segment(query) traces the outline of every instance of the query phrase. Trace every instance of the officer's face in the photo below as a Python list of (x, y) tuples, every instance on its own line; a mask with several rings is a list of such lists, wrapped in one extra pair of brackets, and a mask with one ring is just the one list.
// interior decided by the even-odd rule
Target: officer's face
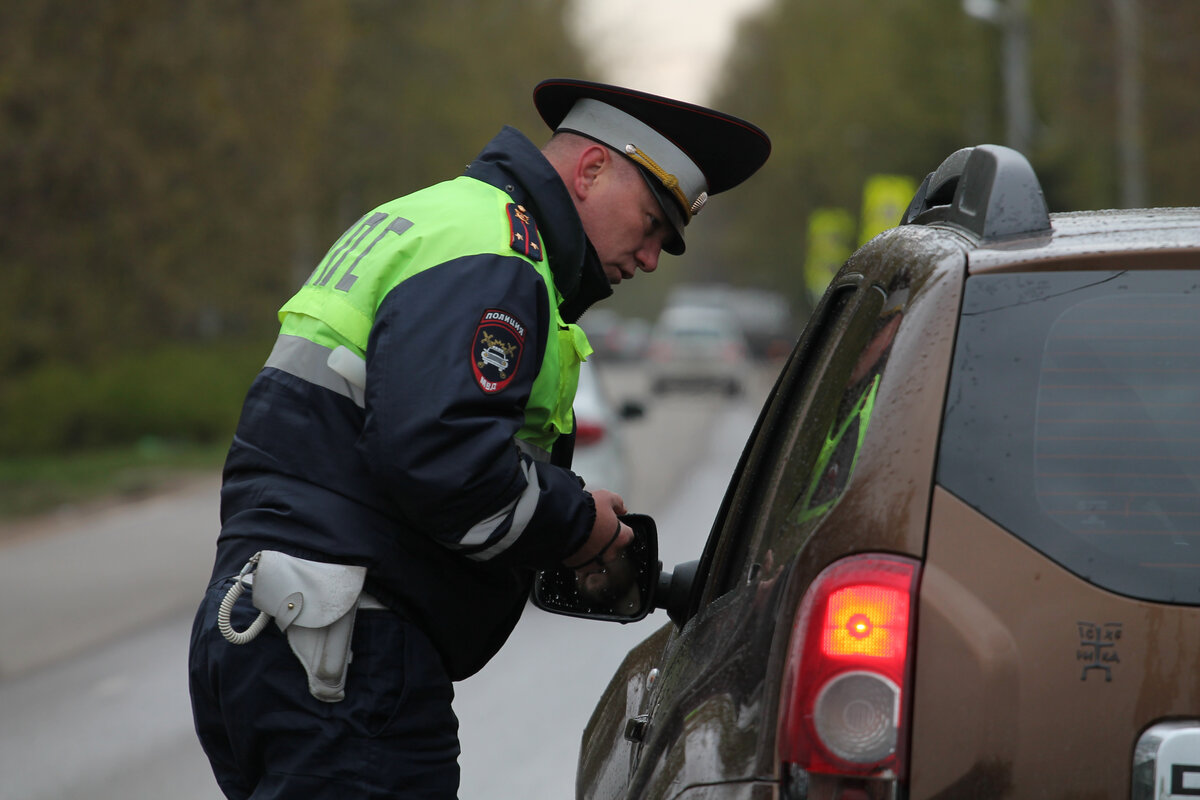
[(664, 244), (671, 234), (671, 229), (658, 202), (633, 164), (623, 157), (614, 153), (605, 166), (597, 175), (587, 199), (580, 207), (581, 218), (588, 236), (596, 250), (606, 275), (612, 285), (633, 277), (638, 269), (649, 273), (655, 269)]

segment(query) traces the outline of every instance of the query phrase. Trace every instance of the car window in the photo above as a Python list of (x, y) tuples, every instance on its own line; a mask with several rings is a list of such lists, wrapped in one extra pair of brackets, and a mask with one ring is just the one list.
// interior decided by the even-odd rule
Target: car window
[(1157, 601), (1200, 604), (1200, 344), (1200, 271), (979, 275), (967, 281), (939, 454), (938, 483), (1073, 573), (1097, 585), (1129, 596)]
[(870, 340), (860, 353), (842, 391), (838, 411), (827, 431), (810, 473), (807, 486), (795, 494), (791, 506), (791, 516), (798, 525), (820, 517), (830, 510), (843, 493), (852, 475), (874, 409), (879, 383), (901, 316), (898, 310), (878, 318)]
[(719, 585), (709, 589), (711, 597), (753, 578), (766, 566), (780, 566), (800, 548), (820, 521), (836, 504), (851, 479), (874, 406), (880, 379), (900, 317), (898, 312), (883, 312), (884, 294), (878, 287), (847, 288), (832, 297), (822, 330), (806, 356), (807, 369), (786, 370), (763, 423), (750, 444), (754, 456), (740, 472), (731, 515), (724, 528), (721, 547), (727, 554)]

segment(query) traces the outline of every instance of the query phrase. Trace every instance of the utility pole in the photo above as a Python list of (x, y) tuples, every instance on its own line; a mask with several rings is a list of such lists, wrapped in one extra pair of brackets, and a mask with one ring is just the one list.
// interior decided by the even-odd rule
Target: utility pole
[[(1146, 203), (1144, 140), (1142, 131), (1143, 99), (1141, 60), (1141, 15), (1138, 0), (1112, 0), (1116, 45), (1117, 93), (1116, 128), (1120, 206), (1128, 208), (1143, 207)], [(1034, 123), (1029, 74), (1030, 26), (1027, 0), (961, 0), (966, 15), (999, 26), (1003, 32), (1002, 59), (1005, 99), (1006, 144), (1028, 156), (1033, 139)]]
[(1113, 4), (1117, 47), (1117, 124), (1121, 206), (1127, 208), (1139, 208), (1146, 206), (1145, 189), (1145, 163), (1142, 127), (1142, 84), (1140, 47), (1141, 23), (1137, 0), (1112, 0)]
[(1002, 29), (1002, 69), (1005, 97), (1006, 145), (1029, 157), (1033, 139), (1034, 118), (1029, 70), (1030, 33), (1028, 0), (962, 0), (962, 8), (967, 15), (998, 26)]

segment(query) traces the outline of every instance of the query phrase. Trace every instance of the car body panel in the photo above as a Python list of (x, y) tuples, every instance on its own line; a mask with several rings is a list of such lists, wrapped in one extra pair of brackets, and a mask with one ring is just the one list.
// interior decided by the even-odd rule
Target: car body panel
[[(822, 320), (809, 328), (796, 356), (786, 366), (765, 412), (765, 430), (751, 441), (748, 462), (739, 470), (745, 477), (731, 485), (730, 505), (719, 536), (726, 544), (713, 548), (713, 576), (706, 585), (703, 603), (711, 602), (728, 588), (750, 578), (755, 566), (771, 561), (778, 567), (802, 551), (807, 565), (801, 580), (808, 581), (842, 551), (878, 549), (916, 555), (923, 549), (927, 498), (931, 487), (946, 367), (951, 352), (964, 263), (960, 249), (946, 245), (941, 262), (911, 264), (909, 250), (934, 247), (928, 232), (917, 229), (892, 239), (876, 253), (869, 244), (848, 267), (840, 289), (856, 293), (839, 320)], [(861, 357), (870, 358), (868, 341), (875, 320), (900, 315), (894, 331), (880, 330), (877, 334), (894, 334), (871, 420), (851, 474), (833, 509), (814, 531), (788, 523), (788, 497), (795, 494), (814, 466), (807, 457), (805, 437), (823, 441), (827, 432), (811, 422), (819, 415), (813, 405), (812, 388), (826, 380), (843, 383)], [(875, 476), (904, 475), (904, 482), (876, 480)], [(817, 533), (838, 530), (837, 543)], [(773, 416), (783, 418), (770, 430)], [(782, 511), (760, 511), (777, 505)], [(766, 470), (770, 477), (753, 477)]]
[(970, 273), (974, 274), (990, 271), (1018, 271), (1038, 262), (1043, 269), (1057, 264), (1066, 269), (1120, 269), (1131, 263), (1152, 263), (1155, 269), (1193, 266), (1198, 249), (1196, 234), (1200, 224), (1200, 208), (1165, 208), (1155, 209), (1056, 213), (1051, 215), (1053, 230), (1047, 235), (988, 244), (970, 252)]
[[(1200, 208), (1044, 215), (1030, 233), (983, 240), (945, 213), (886, 231), (858, 250), (838, 272), (782, 370), (738, 464), (697, 569), (691, 607), (682, 628), (667, 625), (631, 654), (607, 690), (585, 734), (577, 791), (580, 798), (791, 797), (807, 776), (778, 756), (779, 709), (794, 618), (807, 589), (827, 566), (859, 553), (895, 554), (919, 560), (912, 686), (905, 693), (908, 771), (898, 791), (907, 799), (972, 797), (1129, 797), (1138, 737), (1162, 720), (1200, 719), (1200, 608), (1132, 599), (1092, 585), (937, 485), (936, 472), (959, 321), (969, 275), (1046, 270), (1104, 269), (1103, 282), (1128, 269), (1200, 268)], [(934, 181), (927, 197), (944, 196)], [(623, 734), (632, 719), (635, 743)]]
[(678, 800), (776, 800), (778, 788), (774, 782), (747, 781), (734, 781), (730, 782), (690, 786), (677, 796)]
[[(742, 524), (749, 530), (716, 534), (709, 541), (727, 544), (706, 554), (707, 574), (700, 611), (682, 630), (659, 631), (621, 666), (587, 728), (580, 765), (579, 797), (672, 797), (686, 788), (735, 778), (759, 783), (779, 780), (774, 744), (781, 669), (768, 668), (760, 681), (746, 681), (766, 663), (781, 663), (802, 590), (825, 565), (838, 556), (846, 540), (819, 535), (826, 527), (852, 539), (854, 548), (920, 554), (924, 545), (927, 503), (932, 487), (937, 431), (965, 261), (959, 245), (942, 245), (943, 260), (931, 264), (908, 259), (909, 250), (936, 248), (928, 231), (912, 229), (884, 244), (880, 254), (868, 249), (843, 286), (851, 298), (831, 324), (824, 350), (808, 360), (796, 355), (786, 366), (759, 425), (764, 431), (748, 445), (750, 465), (741, 471), (749, 477), (763, 459), (790, 459), (788, 447), (804, 449), (811, 430), (770, 431), (771, 411), (784, 424), (806, 417), (806, 386), (831, 372), (842, 382), (861, 359), (857, 350), (846, 361), (823, 357), (848, 337), (870, 358), (872, 333), (889, 344), (888, 364), (854, 472), (841, 497), (815, 532), (746, 514), (775, 495), (796, 491), (799, 472), (769, 485), (733, 483), (722, 517), (727, 528)], [(648, 731), (641, 749), (622, 741), (625, 721), (640, 714), (648, 716)], [(627, 753), (636, 761), (627, 790), (616, 779)], [(660, 668), (662, 677), (648, 693), (639, 688), (651, 668)], [(879, 480), (879, 476), (906, 475), (905, 481)], [(880, 317), (896, 322), (873, 331)]]
[(776, 606), (769, 585), (764, 593), (754, 586), (731, 592), (703, 610), (670, 640), (661, 663), (661, 674), (642, 711), (650, 716), (646, 739), (630, 782), (628, 797), (672, 797), (688, 787), (732, 780), (773, 780), (773, 773), (757, 774), (757, 754), (762, 746), (762, 683), (747, 679), (754, 675), (774, 636), (775, 621), (771, 609)]
[(1068, 785), (1082, 797), (1114, 797), (1113, 788), (1130, 786), (1133, 748), (1141, 731), (1159, 719), (1200, 716), (1200, 608), (1140, 602), (1095, 587), (1046, 558), (945, 490), (935, 492), (920, 600), (913, 716), (911, 797), (1036, 797), (1052, 775), (1056, 785)]
[(628, 653), (601, 697), (583, 733), (580, 751), (581, 756), (577, 778), (577, 797), (619, 797), (624, 793), (640, 747), (625, 736), (627, 723), (645, 712), (652, 671), (660, 664), (669, 639), (675, 631), (674, 624), (667, 623)]
[[(815, 572), (848, 552), (887, 551), (917, 556), (923, 550), (928, 499), (931, 488), (945, 388), (945, 367), (952, 350), (962, 283), (963, 259), (958, 250), (948, 249), (946, 257), (928, 272), (915, 276), (908, 269), (897, 274), (889, 288), (887, 305), (902, 315), (883, 375), (875, 408), (851, 483), (814, 536), (811, 546)], [(881, 264), (896, 259), (895, 242), (879, 257)], [(837, 531), (837, 537), (819, 535), (823, 531)]]

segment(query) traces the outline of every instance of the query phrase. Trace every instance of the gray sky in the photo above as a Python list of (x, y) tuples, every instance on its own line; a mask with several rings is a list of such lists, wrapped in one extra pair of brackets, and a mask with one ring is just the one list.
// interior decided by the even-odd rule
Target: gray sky
[(576, 22), (578, 41), (591, 63), (606, 81), (699, 104), (709, 102), (707, 92), (731, 42), (737, 22), (742, 16), (766, 7), (771, 0), (576, 0)]

